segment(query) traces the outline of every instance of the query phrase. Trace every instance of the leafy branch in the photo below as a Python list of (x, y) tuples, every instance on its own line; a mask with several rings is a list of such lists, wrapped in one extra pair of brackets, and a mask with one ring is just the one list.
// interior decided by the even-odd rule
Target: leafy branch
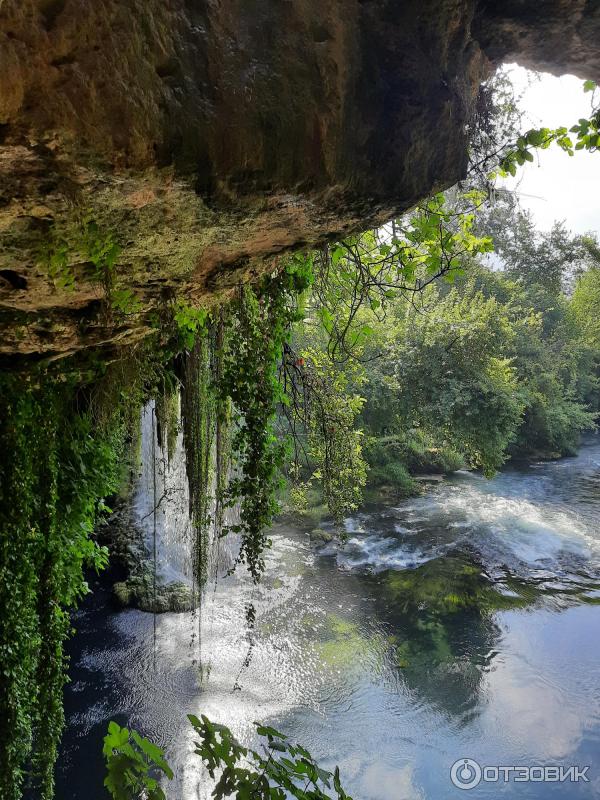
[(519, 136), (515, 143), (511, 144), (504, 153), (500, 161), (498, 173), (501, 177), (515, 176), (518, 168), (526, 163), (535, 161), (533, 151), (537, 149), (546, 150), (554, 143), (570, 156), (574, 155), (575, 151), (586, 150), (591, 153), (600, 149), (600, 107), (594, 104), (595, 93), (597, 86), (594, 81), (584, 81), (584, 91), (593, 93), (592, 112), (588, 118), (581, 118), (568, 129), (564, 126), (553, 129), (545, 127), (531, 130)]
[[(342, 788), (338, 767), (333, 773), (321, 768), (307, 750), (298, 744), (292, 744), (286, 736), (271, 727), (255, 723), (256, 731), (262, 742), (263, 752), (243, 747), (235, 738), (227, 726), (212, 722), (205, 716), (187, 715), (198, 737), (194, 751), (203, 761), (211, 778), (217, 782), (211, 795), (216, 799), (231, 798), (238, 800), (285, 800), (290, 797), (300, 800), (353, 800)], [(124, 728), (111, 721), (102, 746), (108, 772), (104, 784), (114, 800), (167, 800), (156, 776), (162, 774), (170, 780), (174, 777), (161, 749), (135, 731)]]
[(352, 358), (361, 360), (363, 346), (373, 329), (361, 320), (359, 311), (366, 308), (373, 313), (378, 321), (382, 321), (389, 303), (402, 296), (417, 296), (431, 284), (441, 278), (451, 282), (462, 272), (462, 263), (466, 257), (492, 251), (492, 240), (488, 237), (477, 237), (473, 231), (475, 207), (485, 199), (480, 192), (469, 192), (460, 196), (452, 207), (442, 193), (434, 195), (408, 216), (392, 220), (387, 226), (342, 241), (321, 251), (315, 259), (315, 281), (313, 289), (313, 308), (328, 336), (328, 353), (333, 363), (342, 363)]

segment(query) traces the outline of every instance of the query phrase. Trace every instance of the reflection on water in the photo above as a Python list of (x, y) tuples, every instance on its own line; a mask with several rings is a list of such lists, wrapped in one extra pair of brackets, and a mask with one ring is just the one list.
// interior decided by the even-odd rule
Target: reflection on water
[[(427, 495), (400, 505), (372, 507), (347, 522), (348, 542), (314, 547), (303, 533), (282, 525), (275, 527), (264, 584), (255, 588), (241, 575), (222, 579), (208, 590), (200, 617), (170, 614), (157, 617), (157, 639), (153, 642), (151, 616), (137, 611), (107, 611), (102, 590), (75, 616), (79, 633), (72, 644), (72, 682), (67, 693), (68, 730), (57, 791), (60, 798), (103, 798), (100, 739), (109, 719), (127, 720), (166, 747), (179, 779), (172, 798), (208, 797), (211, 791), (193, 756), (184, 714), (200, 712), (229, 724), (242, 739), (250, 742), (253, 719), (267, 721), (301, 741), (328, 767), (339, 763), (348, 790), (362, 800), (464, 797), (449, 781), (449, 767), (459, 757), (469, 757), (488, 765), (539, 764), (591, 765), (589, 784), (482, 784), (467, 796), (522, 798), (600, 798), (600, 536), (597, 525), (600, 502), (600, 446), (593, 439), (577, 458), (510, 471), (490, 481), (465, 472), (436, 487)], [(258, 616), (253, 632), (245, 627), (245, 604), (254, 602)]]

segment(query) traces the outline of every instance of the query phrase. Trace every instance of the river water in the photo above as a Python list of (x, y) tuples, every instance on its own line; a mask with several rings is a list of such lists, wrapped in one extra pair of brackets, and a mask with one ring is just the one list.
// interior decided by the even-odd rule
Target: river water
[[(104, 799), (101, 741), (109, 718), (131, 725), (164, 746), (177, 776), (168, 796), (180, 800), (209, 797), (210, 787), (191, 751), (191, 735), (184, 715), (201, 713), (228, 724), (245, 743), (252, 743), (253, 719), (267, 722), (304, 744), (325, 767), (339, 764), (346, 790), (360, 800), (442, 800), (446, 798), (600, 798), (600, 442), (591, 436), (577, 457), (505, 471), (490, 481), (471, 473), (460, 473), (410, 502), (374, 506), (346, 521), (347, 543), (311, 543), (307, 534), (282, 523), (273, 529), (264, 582), (256, 588), (241, 574), (210, 581), (200, 614), (158, 615), (154, 637), (152, 615), (135, 610), (113, 611), (108, 600), (109, 587), (99, 578), (94, 593), (74, 616), (77, 633), (71, 644), (71, 682), (66, 691), (67, 730), (57, 780), (57, 795), (61, 800)], [(450, 766), (463, 757), (485, 766), (518, 765), (590, 766), (587, 782), (482, 782), (469, 793), (452, 786)], [(251, 601), (257, 610), (255, 628), (248, 631), (244, 610)]]

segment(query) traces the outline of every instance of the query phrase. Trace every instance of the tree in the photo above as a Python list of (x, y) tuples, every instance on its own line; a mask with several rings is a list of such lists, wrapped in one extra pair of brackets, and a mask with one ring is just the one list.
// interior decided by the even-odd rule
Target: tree
[(438, 299), (432, 314), (424, 314), (409, 308), (399, 335), (391, 348), (398, 388), (398, 417), (401, 424), (420, 427), (435, 432), (438, 440), (465, 454), (470, 464), (480, 468), (489, 476), (505, 461), (507, 447), (515, 437), (524, 407), (514, 367), (507, 355), (513, 334), (506, 310), (493, 298), (485, 298), (482, 293), (469, 286), (463, 295), (455, 288), (444, 299)]
[(595, 349), (600, 351), (600, 266), (591, 269), (581, 275), (577, 281), (570, 305), (574, 317), (581, 328), (586, 343)]

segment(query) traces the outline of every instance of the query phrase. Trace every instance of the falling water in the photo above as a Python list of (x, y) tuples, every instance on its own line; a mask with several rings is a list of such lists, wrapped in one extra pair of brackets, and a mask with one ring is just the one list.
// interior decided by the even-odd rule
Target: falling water
[[(141, 470), (135, 486), (132, 505), (134, 523), (141, 527), (148, 552), (152, 554), (156, 546), (156, 562), (157, 580), (163, 583), (182, 581), (191, 585), (193, 581), (193, 551), (195, 532), (190, 515), (190, 497), (186, 469), (182, 427), (179, 423), (174, 451), (169, 455), (159, 439), (155, 403), (153, 399), (143, 407), (141, 422)], [(210, 577), (228, 570), (234, 562), (238, 544), (235, 537), (230, 536), (220, 539), (211, 525), (206, 555), (207, 573)], [(216, 508), (214, 481), (209, 491), (212, 496), (210, 515), (214, 519)], [(235, 516), (235, 512), (230, 512), (230, 516)]]

